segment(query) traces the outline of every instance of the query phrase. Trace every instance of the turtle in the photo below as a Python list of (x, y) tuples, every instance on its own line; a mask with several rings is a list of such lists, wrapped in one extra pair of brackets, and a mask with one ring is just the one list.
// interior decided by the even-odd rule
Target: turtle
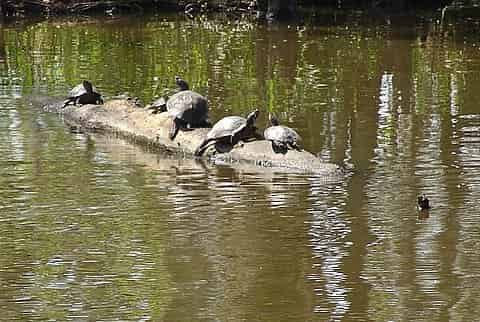
[(64, 102), (63, 108), (73, 103), (73, 105), (80, 104), (103, 104), (103, 100), (100, 94), (96, 90), (93, 86), (92, 83), (85, 79), (82, 83), (74, 87), (68, 94), (68, 98)]
[(162, 97), (153, 102), (150, 108), (153, 108), (160, 112), (167, 111), (169, 116), (173, 118), (172, 126), (169, 132), (169, 138), (173, 141), (180, 129), (191, 129), (197, 127), (209, 127), (211, 126), (208, 120), (208, 104), (206, 98), (195, 92), (190, 90), (187, 82), (179, 77), (175, 75), (175, 81), (178, 87), (178, 91), (167, 100)]
[(147, 106), (147, 109), (151, 109), (153, 110), (152, 113), (155, 114), (162, 112), (166, 112), (167, 110), (167, 98), (165, 97), (160, 97)]
[(422, 195), (417, 197), (417, 204), (418, 210), (422, 211), (426, 211), (430, 209), (431, 207), (429, 201), (429, 199), (424, 195)]
[[(148, 109), (152, 109), (154, 111), (151, 113), (156, 114), (162, 112), (166, 112), (167, 110), (167, 106), (168, 96), (164, 95), (163, 96), (157, 99), (147, 106)], [(189, 86), (187, 82), (179, 77), (180, 76), (175, 76), (175, 81), (177, 85), (178, 89), (177, 87), (176, 93), (183, 91), (187, 91), (189, 90)]]
[(275, 153), (281, 153), (285, 154), (289, 149), (301, 150), (299, 144), (301, 140), (300, 135), (296, 131), (291, 128), (286, 126), (280, 125), (278, 120), (275, 115), (270, 113), (269, 118), (271, 126), (264, 130), (264, 138), (272, 142), (272, 147)]
[(201, 156), (207, 148), (212, 142), (217, 143), (225, 143), (233, 146), (240, 140), (244, 140), (258, 137), (256, 131), (255, 122), (259, 114), (259, 110), (257, 109), (249, 113), (246, 118), (239, 116), (228, 116), (223, 118), (216, 123), (207, 134), (205, 138), (195, 151), (195, 156)]

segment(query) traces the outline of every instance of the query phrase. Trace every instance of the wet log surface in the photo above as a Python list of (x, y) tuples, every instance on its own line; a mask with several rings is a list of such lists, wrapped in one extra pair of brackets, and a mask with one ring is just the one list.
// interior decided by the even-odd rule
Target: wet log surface
[[(202, 128), (179, 132), (173, 142), (168, 137), (169, 130), (172, 124), (172, 120), (167, 113), (152, 114), (151, 110), (139, 107), (125, 99), (109, 100), (103, 105), (68, 106), (64, 109), (60, 102), (45, 105), (43, 110), (61, 114), (68, 125), (80, 127), (91, 131), (115, 134), (134, 142), (177, 153), (181, 153), (194, 158), (193, 153), (205, 137), (209, 130), (208, 128)], [(219, 147), (223, 152), (219, 152), (213, 144), (207, 149), (203, 157), (216, 162), (227, 163), (246, 162), (261, 167), (275, 168), (294, 172), (311, 172), (326, 176), (336, 176), (343, 175), (342, 169), (335, 164), (323, 162), (310, 152), (304, 150), (300, 151), (290, 150), (285, 154), (274, 152), (270, 141), (262, 140), (247, 142), (242, 142), (234, 147)]]

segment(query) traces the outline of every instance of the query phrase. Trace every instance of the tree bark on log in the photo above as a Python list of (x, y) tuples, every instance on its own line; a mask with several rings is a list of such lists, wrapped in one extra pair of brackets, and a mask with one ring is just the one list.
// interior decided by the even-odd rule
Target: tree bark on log
[[(135, 142), (173, 152), (182, 153), (193, 158), (193, 153), (203, 140), (208, 132), (208, 127), (185, 131), (179, 131), (174, 141), (169, 140), (168, 135), (172, 120), (167, 113), (152, 114), (150, 110), (138, 107), (126, 100), (121, 99), (108, 101), (103, 105), (68, 106), (63, 109), (61, 103), (48, 104), (42, 108), (46, 111), (61, 114), (66, 122), (70, 125), (77, 126), (93, 131), (99, 131), (114, 134)], [(214, 161), (227, 162), (245, 162), (261, 167), (275, 168), (284, 172), (305, 172), (314, 173), (324, 177), (333, 177), (338, 178), (344, 175), (343, 170), (335, 164), (323, 162), (313, 154), (307, 151), (290, 150), (285, 154), (274, 152), (270, 141), (262, 140), (257, 140), (240, 144), (234, 147), (226, 149), (222, 152), (218, 152), (213, 145), (205, 152), (205, 158), (209, 158)]]

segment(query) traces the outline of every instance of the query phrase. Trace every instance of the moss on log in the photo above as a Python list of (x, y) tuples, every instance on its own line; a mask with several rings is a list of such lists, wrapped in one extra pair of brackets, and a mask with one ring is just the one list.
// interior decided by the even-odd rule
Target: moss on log
[[(195, 150), (205, 137), (209, 130), (208, 128), (180, 131), (173, 142), (168, 137), (169, 130), (172, 124), (172, 120), (167, 113), (152, 114), (150, 110), (138, 107), (126, 99), (109, 100), (103, 105), (68, 106), (63, 109), (61, 103), (48, 104), (43, 107), (47, 111), (61, 114), (67, 123), (74, 126), (79, 126), (88, 130), (112, 133), (136, 142), (166, 150), (187, 155), (192, 157)], [(221, 153), (212, 145), (206, 151), (203, 157), (218, 162), (246, 162), (261, 167), (277, 168), (289, 171), (312, 172), (326, 176), (338, 176), (343, 174), (342, 168), (334, 164), (323, 162), (310, 152), (291, 150), (284, 154), (274, 152), (270, 141), (258, 140), (239, 144), (232, 148), (224, 148)]]

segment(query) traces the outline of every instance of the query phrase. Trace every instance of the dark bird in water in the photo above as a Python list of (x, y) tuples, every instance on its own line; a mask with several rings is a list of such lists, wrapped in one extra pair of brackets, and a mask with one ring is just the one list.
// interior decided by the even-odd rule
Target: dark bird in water
[(420, 195), (422, 196), (418, 196), (417, 201), (417, 205), (419, 210), (429, 210), (431, 207), (429, 203), (429, 199), (424, 195)]

